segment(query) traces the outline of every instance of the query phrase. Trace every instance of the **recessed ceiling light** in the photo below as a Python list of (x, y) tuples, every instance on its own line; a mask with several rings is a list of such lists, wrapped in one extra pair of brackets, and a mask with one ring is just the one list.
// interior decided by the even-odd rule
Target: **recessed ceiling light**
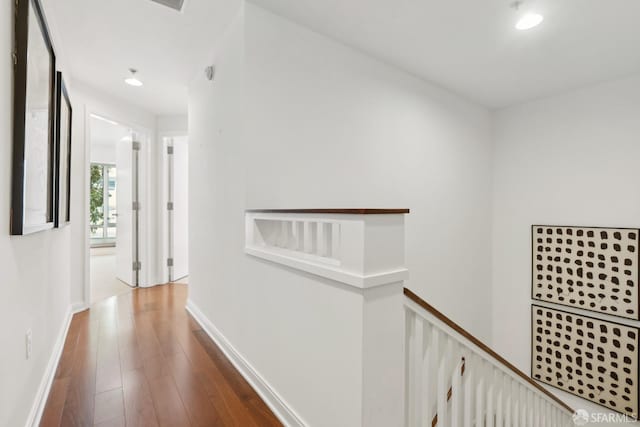
[(519, 30), (527, 30), (535, 27), (539, 25), (545, 18), (540, 14), (534, 13), (527, 13), (521, 17), (516, 23), (515, 28)]
[(129, 69), (130, 73), (130, 77), (126, 78), (125, 81), (127, 84), (135, 87), (139, 87), (143, 85), (143, 84), (140, 80), (135, 77), (137, 70), (132, 68)]

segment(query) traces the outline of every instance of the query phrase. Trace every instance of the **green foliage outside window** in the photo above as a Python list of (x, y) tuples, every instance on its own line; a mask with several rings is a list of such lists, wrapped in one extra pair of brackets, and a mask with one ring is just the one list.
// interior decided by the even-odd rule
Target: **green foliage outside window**
[(104, 220), (103, 204), (104, 202), (104, 190), (103, 167), (100, 165), (91, 165), (90, 188), (90, 222), (91, 232), (95, 232)]

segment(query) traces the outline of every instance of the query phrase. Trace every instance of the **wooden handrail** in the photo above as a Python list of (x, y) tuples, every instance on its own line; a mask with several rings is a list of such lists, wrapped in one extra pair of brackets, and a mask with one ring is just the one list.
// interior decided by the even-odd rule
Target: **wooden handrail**
[(434, 316), (487, 353), (493, 358), (506, 367), (522, 379), (541, 392), (571, 413), (574, 413), (574, 410), (523, 372), (517, 368), (481, 341), (459, 325), (429, 304), (409, 289), (404, 287), (404, 295), (418, 305)]
[(411, 213), (409, 209), (389, 209), (367, 208), (349, 208), (345, 209), (335, 208), (321, 208), (319, 209), (249, 209), (245, 212), (252, 213), (270, 213), (293, 214), (352, 214), (356, 215), (403, 214)]

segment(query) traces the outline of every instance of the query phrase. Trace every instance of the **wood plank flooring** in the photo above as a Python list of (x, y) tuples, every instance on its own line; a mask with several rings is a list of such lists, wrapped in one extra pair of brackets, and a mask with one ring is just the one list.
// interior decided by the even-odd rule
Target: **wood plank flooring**
[(77, 427), (98, 426), (102, 427), (141, 426), (149, 427), (266, 426), (281, 426), (280, 422), (214, 343), (184, 309), (187, 293), (187, 285), (170, 284), (151, 288), (136, 289), (129, 293), (113, 297), (96, 304), (89, 310), (77, 314), (73, 317), (41, 423), (42, 427)]

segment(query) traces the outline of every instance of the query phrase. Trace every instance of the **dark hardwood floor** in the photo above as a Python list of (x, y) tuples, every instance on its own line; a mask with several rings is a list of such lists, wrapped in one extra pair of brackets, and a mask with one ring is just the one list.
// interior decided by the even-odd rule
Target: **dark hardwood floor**
[(177, 427), (198, 426), (280, 426), (281, 424), (257, 394), (235, 369), (216, 345), (184, 309), (187, 295), (187, 285), (171, 284), (152, 288), (136, 289), (129, 293), (108, 299), (73, 317), (60, 361), (40, 426), (98, 426), (105, 427), (130, 426), (173, 426)]

